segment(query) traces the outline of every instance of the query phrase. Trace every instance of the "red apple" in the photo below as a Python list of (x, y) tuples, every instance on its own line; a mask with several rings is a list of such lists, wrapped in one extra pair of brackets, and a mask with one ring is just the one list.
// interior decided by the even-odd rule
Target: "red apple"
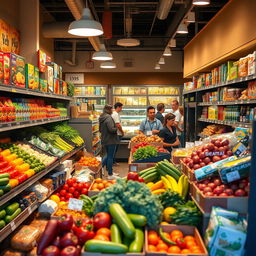
[(212, 192), (212, 189), (209, 187), (205, 187), (203, 191), (203, 193)]
[(225, 197), (229, 195), (228, 194), (224, 192), (218, 195), (221, 197)]
[(209, 143), (207, 146), (207, 148), (209, 151), (213, 151), (215, 146), (214, 145), (213, 143)]
[(203, 162), (201, 162), (200, 165), (200, 167), (204, 167), (206, 164)]
[(235, 191), (235, 196), (242, 197), (246, 195), (244, 194), (246, 194), (244, 190), (240, 189), (239, 189)]
[(193, 161), (190, 161), (188, 164), (188, 166), (189, 168), (193, 168), (194, 164)]
[(235, 183), (234, 183), (230, 185), (230, 189), (234, 190), (232, 191), (234, 192), (238, 189), (238, 185)]
[(201, 182), (204, 184), (207, 185), (211, 182), (207, 179)]
[(221, 156), (221, 160), (228, 158), (228, 156), (224, 154), (224, 155)]
[(216, 140), (214, 144), (215, 146), (219, 148), (222, 144), (221, 144), (220, 140)]
[(224, 190), (228, 188), (228, 185), (224, 184), (221, 184), (220, 187), (221, 188)]
[(211, 188), (213, 191), (217, 186), (215, 183), (211, 182), (207, 185), (207, 186)]
[(224, 192), (225, 193), (229, 196), (233, 195), (233, 190), (231, 189), (225, 189)]
[(207, 192), (203, 195), (208, 196), (214, 196), (213, 192)]
[(220, 186), (222, 183), (220, 179), (219, 178), (215, 178), (214, 180), (213, 178), (213, 182), (216, 186)]
[(194, 170), (201, 168), (199, 164), (195, 164), (194, 166)]
[(229, 140), (228, 139), (224, 139), (221, 141), (221, 145), (224, 146), (228, 146), (229, 144)]
[(198, 155), (197, 154), (196, 152), (192, 152), (191, 157), (192, 158)]
[(226, 155), (231, 156), (233, 155), (232, 151), (228, 150), (226, 153)]
[(213, 191), (214, 194), (218, 195), (222, 193), (223, 193), (224, 189), (219, 186), (217, 186)]
[(204, 159), (206, 157), (205, 152), (201, 152), (199, 155), (200, 160), (201, 159)]
[(208, 157), (205, 157), (203, 161), (207, 166), (211, 161), (212, 160)]
[(213, 162), (217, 162), (221, 160), (222, 159), (218, 156), (213, 156), (213, 160), (212, 158)]
[(199, 185), (198, 183), (198, 188), (202, 191), (206, 188), (206, 184), (204, 184), (200, 183)]
[(197, 155), (192, 158), (194, 164), (198, 164), (200, 161), (199, 157)]

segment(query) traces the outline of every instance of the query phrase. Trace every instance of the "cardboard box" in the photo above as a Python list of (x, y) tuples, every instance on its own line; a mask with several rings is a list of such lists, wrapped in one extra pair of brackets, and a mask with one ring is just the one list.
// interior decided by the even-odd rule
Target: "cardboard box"
[(34, 88), (37, 90), (39, 90), (39, 85), (40, 87), (39, 82), (39, 71), (38, 67), (35, 67), (34, 70), (34, 74), (35, 84)]
[(49, 66), (46, 66), (46, 74), (45, 72), (47, 82), (48, 84), (48, 92), (53, 93), (54, 93), (54, 87), (53, 72), (53, 68)]
[(193, 181), (191, 184), (191, 195), (200, 207), (205, 213), (210, 213), (212, 209), (213, 206), (217, 206), (221, 207), (235, 211), (237, 211), (242, 214), (248, 212), (248, 197), (230, 197), (232, 196), (222, 197), (218, 196), (208, 197), (203, 194), (195, 184)]
[(38, 63), (39, 71), (41, 72), (45, 72), (47, 71), (46, 60), (47, 56), (46, 53), (41, 50), (38, 50)]
[(0, 50), (4, 52), (11, 52), (11, 47), (10, 42), (11, 44), (10, 35), (10, 26), (1, 19), (0, 20)]
[(57, 79), (59, 78), (59, 67), (56, 63), (52, 62), (46, 62), (47, 65), (53, 68), (53, 77)]
[(158, 163), (132, 163), (132, 159), (130, 155), (128, 162), (129, 168), (130, 173), (131, 172), (138, 172), (151, 167), (153, 167)]
[(10, 70), (11, 72), (10, 83), (15, 86), (25, 88), (25, 59), (22, 57), (18, 55), (10, 53)]
[(26, 88), (33, 89), (35, 89), (35, 76), (34, 69), (35, 69), (34, 65), (30, 64), (26, 63), (28, 64), (25, 64), (26, 80)]
[(8, 53), (4, 53), (4, 57), (3, 55), (4, 59), (4, 84), (6, 85), (10, 85), (10, 54)]
[(4, 82), (4, 53), (0, 51), (0, 84), (3, 84)]
[(39, 81), (39, 90), (43, 92), (48, 92), (47, 80), (40, 78)]
[(62, 93), (65, 97), (66, 96), (68, 95), (67, 85), (66, 81), (62, 81)]
[[(199, 247), (202, 252), (203, 253), (195, 253), (183, 254), (181, 255), (190, 256), (208, 256), (208, 253), (206, 249), (203, 241), (196, 227), (184, 225), (173, 225), (169, 224), (171, 225), (161, 225), (154, 230), (158, 230), (159, 227), (161, 227), (163, 231), (169, 233), (173, 231), (174, 230), (180, 230), (185, 236), (187, 235), (191, 235), (195, 237), (195, 240)], [(177, 256), (182, 254), (173, 254), (157, 252), (150, 252), (148, 248), (148, 242), (147, 244), (148, 238), (148, 230), (147, 228), (145, 233), (146, 249), (146, 255), (149, 256), (164, 256), (168, 255)]]
[(56, 94), (60, 94), (60, 88), (59, 79), (54, 78), (53, 80), (54, 82), (54, 93)]

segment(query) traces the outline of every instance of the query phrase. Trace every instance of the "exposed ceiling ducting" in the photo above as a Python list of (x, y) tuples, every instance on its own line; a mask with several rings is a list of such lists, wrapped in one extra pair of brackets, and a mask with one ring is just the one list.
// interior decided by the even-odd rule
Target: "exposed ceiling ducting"
[(159, 7), (157, 15), (157, 18), (161, 20), (165, 20), (167, 18), (171, 8), (174, 2), (174, 0), (160, 0)]

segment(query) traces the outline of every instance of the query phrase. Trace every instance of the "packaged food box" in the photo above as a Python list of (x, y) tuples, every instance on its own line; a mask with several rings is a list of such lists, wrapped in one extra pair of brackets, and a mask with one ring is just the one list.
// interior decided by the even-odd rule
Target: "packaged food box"
[(248, 75), (248, 57), (243, 57), (245, 58), (240, 58), (238, 64), (238, 77), (244, 77)]
[(46, 72), (46, 78), (48, 85), (48, 92), (54, 93), (52, 92), (54, 92), (54, 88), (53, 73), (53, 68), (50, 66), (46, 66), (47, 71)]
[(220, 207), (213, 207), (212, 210), (209, 223), (205, 235), (205, 243), (209, 252), (210, 256), (222, 255), (233, 256), (239, 256), (243, 255), (244, 251), (244, 247), (246, 239), (247, 224), (245, 220), (238, 217), (238, 213), (231, 211), (219, 208)]
[(53, 68), (53, 77), (57, 79), (58, 79), (59, 75), (59, 67), (56, 63), (52, 62), (46, 62), (47, 65)]
[(33, 89), (35, 89), (35, 84), (34, 69), (35, 69), (34, 65), (30, 64), (25, 64), (26, 78), (26, 88)]
[(45, 92), (49, 91), (47, 89), (47, 80), (40, 78), (39, 81), (39, 87), (40, 91)]
[(15, 86), (25, 88), (25, 59), (22, 57), (18, 55), (10, 53), (10, 64), (11, 74), (10, 83)]
[(230, 70), (230, 75), (229, 73), (230, 80), (234, 80), (234, 79), (238, 78), (238, 63), (240, 62), (236, 61), (238, 62), (233, 62), (233, 65)]
[(10, 85), (10, 54), (8, 53), (4, 53), (3, 57), (4, 59), (4, 84), (9, 85)]
[(0, 20), (0, 50), (4, 52), (11, 52), (11, 47), (10, 42), (11, 44), (10, 35), (10, 27), (6, 22), (1, 19)]
[(0, 84), (3, 84), (4, 82), (4, 54), (1, 50), (0, 52)]
[(255, 75), (256, 73), (256, 52), (255, 50), (252, 54), (248, 55), (248, 75)]
[(256, 97), (256, 81), (250, 81), (248, 84), (248, 98), (251, 99), (255, 99)]
[(46, 60), (47, 56), (46, 53), (41, 50), (38, 50), (38, 63), (39, 71), (42, 72), (46, 72), (47, 68), (46, 64)]
[(35, 85), (34, 87), (37, 91), (39, 88), (39, 71), (38, 67), (35, 67), (34, 69), (34, 73)]
[(59, 79), (54, 78), (53, 80), (54, 82), (54, 93), (56, 94), (60, 94), (60, 88)]
[(59, 66), (59, 79), (62, 80), (63, 78), (62, 66)]
[(68, 92), (67, 88), (67, 84), (66, 81), (62, 81), (62, 94), (66, 96), (67, 96)]

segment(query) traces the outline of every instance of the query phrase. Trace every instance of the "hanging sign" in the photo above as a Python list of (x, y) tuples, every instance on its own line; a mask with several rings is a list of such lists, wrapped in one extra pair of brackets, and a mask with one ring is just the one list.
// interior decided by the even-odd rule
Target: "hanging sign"
[(66, 73), (65, 76), (65, 80), (66, 82), (70, 82), (76, 84), (84, 84), (84, 73)]

